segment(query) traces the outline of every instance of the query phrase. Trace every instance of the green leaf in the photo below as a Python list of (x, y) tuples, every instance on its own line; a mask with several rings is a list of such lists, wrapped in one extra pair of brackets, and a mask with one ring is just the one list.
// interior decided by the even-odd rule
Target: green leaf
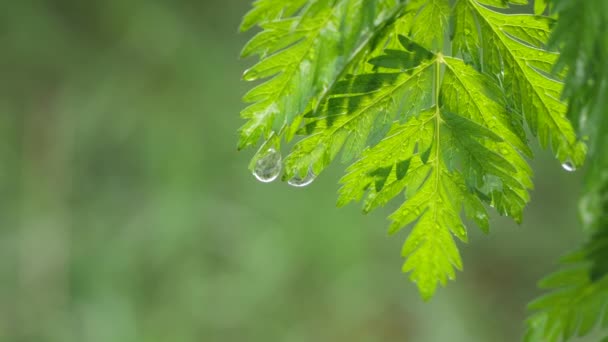
[(299, 1), (294, 3), (278, 5), (276, 1), (258, 1), (254, 9), (244, 20), (244, 29), (257, 22), (263, 29), (243, 49), (242, 56), (259, 55), (260, 61), (244, 73), (243, 78), (249, 81), (270, 78), (247, 93), (244, 97), (244, 101), (254, 103), (241, 112), (241, 116), (249, 121), (240, 128), (239, 149), (256, 145), (261, 137), (268, 138), (273, 131), (280, 136), (296, 129), (299, 122), (298, 117), (324, 94), (325, 90), (335, 83), (344, 68), (362, 57), (359, 53), (361, 44), (366, 47), (375, 33), (383, 28), (386, 22), (395, 18), (388, 16), (396, 1), (380, 0), (365, 2), (353, 0), (339, 0), (335, 1), (310, 1), (293, 17), (277, 17), (281, 14), (290, 14), (307, 2)]
[[(456, 27), (456, 34), (460, 36), (453, 46), (465, 56), (471, 56), (471, 61), (477, 64), (477, 68), (496, 77), (505, 95), (511, 111), (521, 114), (525, 119), (533, 134), (537, 135), (542, 147), (551, 146), (558, 159), (563, 162), (568, 160), (580, 166), (584, 160), (585, 146), (577, 140), (573, 127), (566, 117), (566, 105), (560, 101), (563, 85), (558, 76), (551, 73), (558, 56), (557, 52), (546, 50), (546, 45), (551, 29), (552, 19), (530, 15), (507, 15), (492, 10), (473, 0), (460, 0), (456, 6), (462, 6), (456, 13)], [(479, 23), (479, 31), (468, 28), (473, 21)], [(479, 51), (483, 51), (483, 60), (474, 58)], [(494, 5), (494, 1), (482, 1), (489, 5)]]
[(608, 68), (605, 62), (608, 58), (608, 37), (605, 33), (605, 28), (608, 24), (608, 2), (601, 0), (592, 0), (583, 2), (568, 0), (555, 1), (555, 9), (560, 17), (552, 37), (553, 45), (563, 45), (563, 52), (556, 67), (560, 70), (569, 66), (564, 95), (569, 101), (568, 115), (579, 132), (580, 136), (587, 138), (589, 147), (589, 160), (592, 160), (585, 173), (584, 192), (579, 205), (579, 211), (585, 230), (590, 233), (608, 228), (608, 174), (604, 171), (608, 169), (608, 116), (605, 115), (608, 110)]
[(424, 1), (418, 0), (410, 3), (410, 9), (415, 10), (416, 14), (412, 22), (410, 30), (406, 35), (410, 37), (421, 45), (430, 50), (435, 51), (439, 51), (442, 49), (444, 40), (444, 32), (448, 26), (450, 11), (449, 0), (428, 0)]
[(568, 115), (579, 132), (581, 136), (589, 136), (590, 150), (594, 150), (596, 139), (601, 131), (594, 122), (594, 118), (601, 117), (608, 107), (606, 98), (608, 77), (608, 69), (605, 62), (608, 57), (608, 37), (605, 32), (605, 27), (608, 20), (608, 2), (601, 0), (588, 0), (584, 2), (573, 0), (553, 0), (555, 10), (559, 14), (559, 19), (552, 35), (551, 46), (563, 46), (556, 69), (561, 71), (568, 67), (565, 90), (563, 94), (569, 101)]
[[(402, 253), (406, 260), (402, 271), (411, 272), (410, 279), (416, 283), (424, 299), (429, 299), (435, 291), (437, 284), (445, 285), (448, 279), (455, 279), (455, 269), (462, 269), (462, 262), (452, 234), (465, 243), (467, 239), (466, 228), (460, 216), (461, 209), (465, 207), (465, 214), (479, 223), (482, 229), (487, 229), (487, 215), (479, 199), (473, 191), (466, 186), (462, 173), (448, 167), (451, 146), (455, 145), (469, 155), (486, 159), (491, 152), (480, 145), (470, 146), (477, 142), (474, 138), (488, 139), (492, 140), (498, 138), (476, 124), (460, 116), (443, 112), (436, 106), (420, 115), (424, 132), (433, 133), (433, 137), (427, 143), (431, 144), (431, 157), (426, 165), (414, 157), (415, 169), (408, 173), (403, 181), (395, 180), (393, 184), (398, 188), (407, 187), (407, 199), (401, 207), (390, 216), (393, 222), (390, 228), (390, 233), (395, 233), (405, 226), (413, 224), (413, 228), (404, 245)], [(488, 158), (487, 163), (509, 167), (505, 159), (498, 156), (496, 159)], [(394, 195), (395, 190), (372, 193), (368, 198), (375, 201), (378, 196)], [(467, 142), (458, 137), (473, 136)]]
[(605, 61), (608, 56), (607, 38), (604, 29), (608, 24), (608, 3), (600, 0), (585, 1), (557, 0), (553, 2), (560, 19), (553, 33), (552, 46), (564, 46), (556, 69), (561, 71), (568, 67), (565, 87), (563, 96), (569, 100), (568, 114), (581, 136), (587, 136), (589, 143), (589, 158), (591, 162), (584, 175), (584, 193), (579, 204), (579, 210), (584, 229), (589, 235), (589, 240), (580, 250), (564, 259), (564, 269), (544, 279), (539, 286), (554, 290), (531, 304), (531, 308), (537, 312), (528, 320), (528, 341), (559, 341), (566, 340), (575, 335), (584, 336), (599, 325), (603, 329), (608, 329), (608, 312), (604, 311), (608, 303), (608, 172), (608, 153), (608, 119), (605, 114), (608, 107), (608, 70)]
[[(532, 185), (525, 171), (520, 179), (516, 178), (516, 168), (510, 161), (523, 161), (514, 146), (524, 146), (520, 138), (508, 129), (508, 124), (499, 122), (493, 110), (501, 108), (500, 103), (491, 93), (483, 91), (485, 76), (460, 61), (442, 56), (432, 60), (435, 78), (439, 76), (439, 66), (444, 63), (447, 67), (441, 89), (434, 89), (427, 81), (428, 91), (437, 94), (436, 103), (443, 104), (443, 109), (436, 105), (417, 114), (411, 114), (405, 124), (394, 124), (384, 140), (363, 152), (362, 157), (349, 168), (349, 173), (340, 181), (344, 184), (340, 192), (339, 205), (365, 198), (364, 210), (368, 211), (387, 203), (401, 192), (405, 192), (407, 200), (390, 218), (394, 221), (389, 230), (393, 233), (408, 225), (413, 224), (413, 228), (403, 248), (403, 254), (406, 259), (403, 270), (411, 273), (410, 278), (417, 284), (424, 299), (428, 299), (435, 291), (437, 284), (445, 285), (446, 281), (455, 277), (455, 269), (462, 269), (462, 263), (452, 234), (466, 242), (466, 229), (459, 215), (463, 208), (467, 216), (475, 220), (482, 229), (487, 230), (487, 214), (476, 193), (484, 188), (487, 176), (499, 180), (503, 187), (492, 190), (513, 201), (522, 201), (517, 192), (525, 194), (527, 200), (526, 185)], [(508, 159), (488, 148), (493, 144), (504, 144), (513, 151), (514, 158)], [(382, 94), (383, 84), (379, 82), (371, 83), (357, 82), (361, 85), (365, 84), (370, 88), (354, 89), (354, 94), (365, 90), (375, 94)], [(478, 176), (474, 181), (467, 185), (463, 176), (469, 172)], [(466, 166), (448, 167), (457, 159), (463, 160)], [(398, 171), (403, 159), (408, 161), (405, 173)], [(446, 110), (451, 109), (459, 112), (463, 107), (468, 118)], [(510, 213), (521, 213), (509, 207)], [(490, 131), (488, 122), (495, 123)], [(471, 105), (475, 105), (477, 110), (471, 111)], [(524, 170), (529, 170), (524, 161)]]
[(546, 12), (548, 5), (547, 0), (534, 0), (534, 13), (537, 15), (542, 15)]
[(563, 269), (556, 272), (540, 281), (539, 287), (552, 291), (529, 304), (529, 309), (536, 312), (527, 320), (528, 330), (525, 340), (530, 342), (537, 341), (555, 342), (568, 340), (574, 336), (585, 336), (600, 323), (605, 309), (608, 305), (608, 271), (605, 267), (608, 253), (608, 230), (595, 234), (577, 253), (579, 261), (573, 264), (564, 265)]
[[(404, 124), (394, 124), (386, 138), (372, 148), (365, 151), (360, 159), (348, 168), (349, 173), (341, 179), (343, 186), (340, 190), (338, 205), (342, 206), (353, 200), (360, 200), (366, 195), (366, 191), (370, 190), (366, 200), (365, 211), (369, 211), (379, 206), (387, 203), (404, 189), (405, 184), (419, 183), (424, 180), (428, 168), (420, 159), (420, 147), (430, 149), (432, 135), (429, 129), (428, 120), (433, 111), (425, 111), (419, 115), (413, 117)], [(368, 187), (374, 180), (370, 175), (378, 169), (390, 167), (396, 171), (390, 174), (382, 189), (374, 191)], [(407, 160), (407, 170), (403, 170), (403, 160)]]
[[(261, 137), (277, 146), (296, 135), (300, 137), (284, 160), (283, 181), (311, 173), (318, 175), (340, 155), (343, 162), (353, 162), (340, 182), (338, 205), (342, 206), (352, 201), (363, 201), (363, 212), (369, 212), (399, 197), (406, 199), (391, 216), (390, 232), (395, 233), (407, 227), (411, 229), (401, 251), (405, 259), (403, 269), (417, 285), (423, 298), (430, 299), (439, 284), (445, 285), (463, 265), (455, 239), (467, 242), (467, 232), (462, 216), (474, 222), (486, 233), (490, 229), (485, 203), (520, 223), (532, 188), (532, 171), (526, 159), (532, 157), (525, 129), (527, 125), (544, 147), (551, 146), (559, 160), (581, 165), (586, 153), (566, 115), (566, 104), (560, 100), (565, 71), (552, 72), (559, 54), (547, 47), (552, 19), (544, 16), (499, 13), (493, 9), (526, 4), (525, 0), (424, 0), (400, 1), (310, 0), (290, 18), (281, 11), (256, 20), (263, 30), (246, 45), (243, 55), (260, 55), (261, 61), (244, 75), (250, 79), (271, 78), (248, 93), (244, 99), (254, 103), (242, 113), (248, 121), (241, 130), (241, 147), (255, 145)], [(570, 273), (555, 276), (554, 283), (572, 281)], [(445, 56), (447, 32), (451, 40), (453, 57)], [(603, 207), (594, 197), (590, 211), (596, 213)], [(592, 274), (593, 280), (605, 271), (598, 266)], [(586, 260), (586, 255), (577, 255), (578, 260)], [(567, 326), (565, 330), (574, 331), (576, 326)]]
[[(523, 210), (530, 197), (527, 190), (533, 187), (531, 169), (521, 154), (531, 157), (532, 153), (525, 142), (525, 135), (518, 127), (518, 122), (513, 120), (513, 115), (507, 111), (505, 102), (500, 90), (492, 79), (457, 59), (445, 57), (446, 70), (443, 81), (441, 101), (448, 112), (455, 113), (476, 123), (477, 129), (469, 124), (466, 129), (472, 134), (455, 136), (459, 141), (470, 149), (476, 149), (478, 153), (463, 155), (462, 163), (467, 184), (476, 187), (488, 196), (492, 204), (501, 214), (510, 216), (521, 222)], [(484, 145), (480, 146), (476, 141), (471, 139), (471, 135), (485, 137)], [(501, 182), (490, 182), (497, 177)]]
[(430, 103), (430, 97), (425, 90), (431, 89), (433, 61), (425, 51), (425, 59), (416, 67), (404, 71), (384, 73), (380, 72), (353, 76), (338, 83), (325, 101), (316, 112), (310, 112), (307, 116), (304, 127), (298, 133), (310, 135), (295, 145), (292, 152), (285, 160), (286, 169), (284, 177), (287, 179), (311, 167), (317, 175), (342, 151), (342, 160), (348, 161), (360, 154), (367, 145), (371, 132), (388, 128), (395, 119), (404, 120)]
[(308, 0), (293, 0), (289, 1), (277, 0), (258, 0), (253, 3), (254, 8), (250, 12), (246, 14), (242, 21), (240, 29), (244, 31), (251, 29), (254, 25), (260, 25), (271, 21), (280, 19), (283, 17), (289, 17), (304, 5)]

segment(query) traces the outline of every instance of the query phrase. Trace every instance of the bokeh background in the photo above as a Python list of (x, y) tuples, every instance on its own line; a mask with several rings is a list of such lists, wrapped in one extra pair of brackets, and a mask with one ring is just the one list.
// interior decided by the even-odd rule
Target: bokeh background
[(174, 1), (128, 0), (83, 1), (77, 0), (4, 0), (0, 6), (0, 337), (1, 342), (178, 342), (195, 341), (214, 342), (405, 341), (424, 342), (447, 341), (513, 342), (522, 337), (526, 303), (539, 294), (535, 281), (555, 268), (558, 257), (577, 246), (582, 239), (575, 211), (581, 175), (564, 172), (548, 152), (538, 152), (534, 162), (536, 190), (521, 227), (504, 218), (494, 217), (490, 236), (472, 229), (470, 244), (461, 247), (466, 270), (428, 303), (421, 302), (415, 288), (401, 272), (400, 247), (408, 232), (388, 238), (386, 217), (398, 202), (365, 217), (356, 205), (335, 209), (337, 182), (345, 166), (337, 164), (308, 187), (296, 190), (283, 183), (261, 184), (246, 169), (253, 151), (236, 152), (236, 130), (242, 123), (238, 114), (243, 107), (240, 98), (249, 86), (239, 79), (243, 70), (255, 60), (239, 60), (239, 50), (252, 33), (238, 34), (238, 23), (251, 4), (246, 0), (190, 0)]

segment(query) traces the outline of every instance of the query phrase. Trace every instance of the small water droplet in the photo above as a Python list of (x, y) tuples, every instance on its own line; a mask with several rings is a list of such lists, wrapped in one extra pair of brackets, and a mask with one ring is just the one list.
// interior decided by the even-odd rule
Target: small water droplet
[(273, 148), (269, 148), (264, 155), (259, 158), (256, 162), (253, 174), (258, 180), (265, 183), (269, 183), (277, 179), (281, 171), (282, 166), (281, 161), (281, 154)]
[(252, 69), (249, 69), (245, 71), (242, 76), (243, 80), (248, 81), (253, 81), (257, 79), (258, 77), (258, 73), (256, 70)]
[(470, 35), (471, 34), (471, 30), (468, 28), (466, 28), (465, 27), (464, 32), (466, 35)]
[(305, 177), (301, 177), (297, 175), (293, 176), (289, 181), (288, 179), (288, 184), (295, 187), (304, 187), (310, 185), (314, 180), (316, 176), (312, 169), (312, 168), (313, 167), (309, 168), (308, 172)]
[(500, 153), (504, 155), (508, 155), (509, 154), (509, 150), (505, 147), (501, 147), (503, 148), (500, 148)]
[(571, 161), (567, 161), (562, 164), (562, 167), (565, 171), (572, 172), (576, 171), (576, 167)]

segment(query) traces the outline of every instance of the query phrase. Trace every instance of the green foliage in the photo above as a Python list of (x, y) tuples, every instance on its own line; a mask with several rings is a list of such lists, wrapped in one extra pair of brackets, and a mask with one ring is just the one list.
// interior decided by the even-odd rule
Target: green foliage
[[(550, 146), (560, 161), (581, 165), (585, 157), (585, 149), (566, 116), (566, 106), (560, 99), (563, 73), (551, 73), (559, 54), (546, 47), (553, 19), (531, 14), (506, 15), (495, 8), (509, 8), (507, 1), (491, 0), (459, 0), (452, 4), (446, 0), (416, 0), (408, 2), (339, 0), (284, 3), (268, 0), (258, 2), (242, 24), (246, 30), (255, 21), (263, 29), (244, 47), (243, 56), (259, 54), (260, 62), (244, 73), (245, 80), (269, 79), (245, 95), (245, 101), (255, 103), (241, 112), (247, 122), (241, 129), (240, 148), (255, 145), (262, 137), (266, 142), (254, 160), (271, 148), (278, 149), (296, 135), (302, 136), (285, 159), (283, 179), (300, 178), (310, 173), (318, 175), (341, 153), (343, 163), (356, 159), (342, 180), (338, 205), (363, 199), (365, 213), (385, 204), (401, 194), (405, 196), (404, 204), (391, 215), (391, 234), (407, 226), (413, 227), (401, 251), (405, 259), (403, 269), (417, 285), (424, 299), (431, 298), (439, 284), (455, 277), (455, 269), (462, 269), (462, 262), (453, 236), (466, 243), (467, 231), (461, 213), (487, 232), (489, 227), (485, 203), (520, 223), (532, 187), (531, 172), (525, 157), (532, 157), (524, 128), (526, 124), (544, 147)], [(523, 4), (527, 1), (511, 1), (512, 4)]]
[(586, 173), (586, 194), (581, 203), (581, 216), (588, 231), (592, 232), (598, 229), (608, 229), (608, 220), (604, 209), (606, 204), (601, 202), (608, 190), (608, 156), (606, 152), (608, 146), (608, 68), (608, 2), (601, 0), (593, 0), (584, 2), (569, 0), (554, 0), (554, 8), (561, 15), (552, 38), (552, 45), (561, 46), (563, 52), (556, 67), (559, 70), (567, 70), (566, 85), (563, 95), (569, 102), (568, 115), (581, 136), (588, 141), (590, 161), (592, 160)]
[(608, 313), (605, 309), (608, 305), (608, 272), (606, 260), (608, 260), (608, 231), (603, 231), (594, 236), (582, 249), (563, 259), (564, 267), (560, 270), (542, 280), (538, 285), (544, 289), (552, 291), (529, 304), (529, 308), (537, 312), (528, 319), (528, 330), (525, 341), (543, 341), (550, 342), (565, 341), (575, 336), (583, 336), (587, 334), (599, 325), (602, 328), (608, 328)]
[(606, 62), (608, 56), (608, 2), (601, 0), (582, 1), (568, 0), (555, 0), (553, 5), (560, 18), (552, 36), (552, 45), (561, 46), (563, 51), (556, 66), (557, 70), (567, 70), (566, 86), (562, 95), (569, 101), (568, 115), (582, 137), (588, 141), (590, 162), (585, 173), (585, 190), (580, 202), (580, 215), (583, 227), (589, 235), (587, 244), (572, 259), (577, 262), (575, 269), (569, 266), (544, 280), (540, 285), (554, 290), (529, 306), (537, 312), (528, 320), (528, 340), (556, 341), (567, 340), (576, 334), (580, 336), (586, 335), (603, 316), (602, 328), (608, 328), (608, 313), (603, 311), (608, 304), (608, 232), (608, 138), (608, 69)]
[[(403, 248), (402, 255), (407, 258), (403, 268), (405, 272), (412, 271), (411, 279), (417, 283), (424, 298), (431, 298), (438, 281), (442, 284), (455, 276), (453, 267), (462, 269), (462, 262), (451, 234), (466, 242), (467, 233), (459, 214), (461, 209), (484, 230), (488, 230), (488, 217), (481, 199), (487, 200), (505, 213), (520, 219), (522, 209), (529, 197), (525, 188), (531, 187), (528, 166), (513, 146), (525, 146), (502, 119), (498, 92), (492, 92), (489, 79), (457, 59), (438, 55), (419, 69), (411, 70), (412, 74), (426, 72), (438, 77), (441, 66), (445, 66), (444, 79), (440, 89), (436, 89), (435, 105), (428, 109), (412, 113), (412, 117), (394, 125), (385, 139), (373, 147), (366, 150), (361, 158), (349, 168), (349, 174), (341, 180), (344, 185), (340, 192), (339, 205), (365, 197), (364, 211), (368, 211), (385, 204), (404, 190), (407, 199), (401, 208), (391, 215), (393, 222), (390, 229), (392, 233), (417, 221)], [(382, 97), (383, 92), (373, 90), (369, 94)], [(404, 48), (411, 44), (401, 35)], [(381, 74), (386, 83), (391, 82), (387, 74)], [(500, 132), (503, 137), (493, 132)]]
[[(543, 148), (550, 144), (559, 159), (563, 161), (570, 157), (577, 164), (583, 163), (584, 155), (584, 146), (576, 140), (573, 128), (565, 117), (566, 105), (559, 100), (562, 89), (562, 83), (555, 80), (555, 76), (551, 75), (551, 70), (559, 54), (544, 49), (550, 30), (551, 18), (526, 15), (506, 15), (491, 10), (474, 1), (458, 1), (455, 7), (465, 7), (458, 10), (454, 21), (466, 23), (456, 25), (455, 36), (461, 36), (455, 42), (455, 49), (462, 52), (463, 56), (470, 56), (471, 62), (485, 72), (496, 75), (514, 111), (524, 116), (533, 134), (537, 134)], [(479, 30), (467, 28), (475, 21), (479, 26)], [(500, 5), (498, 1), (483, 1), (489, 5)], [(483, 58), (479, 58), (479, 47), (483, 52)]]
[[(255, 145), (262, 136), (268, 138), (273, 130), (279, 132), (297, 127), (296, 116), (308, 108), (313, 103), (318, 102), (322, 95), (351, 64), (361, 59), (363, 50), (370, 45), (376, 31), (383, 30), (383, 23), (391, 20), (390, 12), (396, 6), (395, 1), (386, 0), (368, 1), (287, 1), (261, 0), (255, 3), (256, 7), (246, 16), (241, 29), (249, 29), (254, 23), (259, 25), (264, 29), (246, 44), (242, 52), (242, 56), (258, 55), (261, 61), (249, 69), (243, 75), (244, 79), (251, 81), (272, 77), (269, 80), (257, 86), (245, 95), (244, 100), (253, 103), (240, 114), (249, 121), (241, 128), (240, 148)], [(297, 10), (297, 15), (288, 17)]]

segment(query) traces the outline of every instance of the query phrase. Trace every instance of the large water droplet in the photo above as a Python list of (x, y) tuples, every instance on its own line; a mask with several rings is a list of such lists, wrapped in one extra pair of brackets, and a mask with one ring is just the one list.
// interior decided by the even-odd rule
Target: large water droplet
[(293, 176), (289, 181), (288, 179), (288, 184), (295, 187), (304, 187), (310, 185), (314, 180), (316, 176), (313, 171), (310, 167), (307, 173), (303, 178), (298, 175)]
[(562, 167), (565, 171), (572, 172), (576, 171), (576, 167), (571, 161), (567, 161), (562, 164)]
[(281, 161), (281, 154), (273, 148), (269, 148), (264, 155), (261, 156), (256, 162), (253, 174), (258, 180), (262, 182), (267, 183), (271, 182), (277, 179), (281, 171), (282, 166)]

